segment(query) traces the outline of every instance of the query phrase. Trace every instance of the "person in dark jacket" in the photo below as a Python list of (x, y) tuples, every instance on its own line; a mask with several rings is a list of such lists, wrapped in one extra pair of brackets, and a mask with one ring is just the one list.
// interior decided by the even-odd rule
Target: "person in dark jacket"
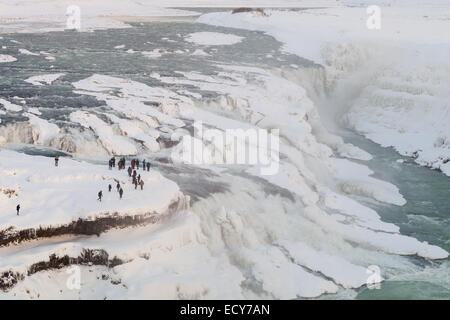
[(101, 202), (103, 194), (102, 195), (102, 191), (99, 191), (98, 195), (98, 199), (96, 200), (99, 200)]
[(147, 171), (151, 170), (150, 169), (150, 162), (147, 162), (146, 167), (147, 165)]
[(143, 190), (144, 182), (143, 180), (140, 180), (139, 184), (141, 188), (141, 190)]
[(109, 192), (111, 192), (112, 188), (111, 184), (109, 184), (108, 187)]
[(57, 168), (59, 161), (59, 156), (56, 156), (55, 159), (55, 165)]
[(121, 188), (120, 187), (119, 192), (120, 199), (122, 199), (123, 195), (123, 189)]
[(18, 217), (19, 216), (20, 208), (20, 204), (18, 204), (16, 208), (17, 212)]
[(121, 187), (119, 181), (116, 186), (117, 191), (119, 191)]
[(128, 172), (130, 178), (132, 175), (132, 168), (130, 167), (128, 167)]
[(137, 180), (139, 184), (141, 180), (141, 175), (140, 174), (137, 176)]

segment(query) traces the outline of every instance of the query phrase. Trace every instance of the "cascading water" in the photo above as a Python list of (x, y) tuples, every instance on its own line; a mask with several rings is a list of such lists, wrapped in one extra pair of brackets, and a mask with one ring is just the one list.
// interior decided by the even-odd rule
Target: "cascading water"
[[(112, 154), (138, 155), (152, 159), (154, 166), (162, 175), (178, 184), (180, 191), (192, 199), (190, 212), (177, 215), (160, 225), (109, 231), (98, 238), (42, 239), (25, 248), (2, 248), (0, 254), (14, 262), (36, 248), (44, 260), (46, 252), (57, 252), (67, 245), (77, 248), (100, 247), (128, 262), (109, 270), (100, 266), (94, 270), (97, 275), (104, 273), (125, 285), (129, 291), (113, 286), (108, 297), (219, 298), (268, 298), (289, 299), (318, 297), (327, 293), (355, 297), (368, 280), (367, 267), (376, 264), (381, 270), (389, 288), (391, 279), (403, 279), (445, 268), (447, 253), (435, 245), (449, 251), (444, 241), (420, 236), (419, 227), (410, 233), (401, 222), (399, 234), (397, 212), (402, 211), (404, 200), (410, 201), (411, 193), (388, 174), (378, 177), (394, 156), (390, 153), (387, 160), (369, 159), (385, 152), (350, 134), (344, 137), (351, 145), (329, 133), (321, 123), (331, 86), (323, 68), (298, 57), (280, 52), (280, 44), (269, 36), (256, 32), (215, 27), (184, 22), (136, 24), (130, 29), (76, 34), (80, 47), (72, 48), (73, 34), (53, 33), (46, 35), (5, 35), (5, 39), (32, 40), (34, 53), (53, 48), (54, 61), (39, 65), (39, 71), (66, 73), (50, 85), (42, 87), (22, 82), (34, 73), (37, 56), (30, 56), (2, 73), (1, 95), (22, 106), (28, 114), (10, 111), (2, 119), (1, 133), (8, 148), (30, 153), (29, 148), (17, 143), (33, 143), (43, 154), (54, 155), (55, 149), (72, 153), (75, 158), (87, 158), (94, 163)], [(200, 120), (212, 128), (280, 128), (280, 171), (274, 176), (260, 176), (248, 166), (188, 165), (179, 163), (170, 156), (183, 135), (192, 133), (193, 123)], [(243, 37), (244, 41), (228, 46), (204, 47), (200, 57), (196, 45), (183, 40), (187, 35), (199, 31), (230, 33)], [(104, 297), (106, 285), (95, 287), (99, 281), (91, 279), (79, 293), (85, 297)], [(32, 296), (40, 290), (26, 279), (14, 287), (8, 294), (23, 294), (31, 288)], [(391, 182), (398, 187), (370, 177), (366, 168), (336, 157), (358, 159), (372, 168), (376, 177)], [(61, 273), (50, 270), (32, 276), (33, 281), (40, 281), (46, 272), (53, 272), (55, 282), (49, 290), (60, 287)], [(405, 164), (397, 164), (393, 167), (400, 176)], [(446, 183), (433, 173), (431, 180)], [(437, 237), (448, 238), (443, 230)], [(356, 176), (349, 176), (347, 171), (356, 172)], [(360, 298), (371, 294), (363, 291)], [(31, 114), (36, 107), (40, 114)], [(406, 213), (409, 222), (415, 219)], [(363, 146), (366, 152), (353, 145)]]

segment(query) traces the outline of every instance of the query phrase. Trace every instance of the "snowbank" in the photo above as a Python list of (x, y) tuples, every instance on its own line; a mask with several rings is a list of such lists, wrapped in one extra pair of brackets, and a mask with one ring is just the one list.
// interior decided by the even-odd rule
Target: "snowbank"
[[(327, 107), (336, 110), (324, 110), (324, 113), (345, 114), (343, 122), (383, 146), (392, 146), (403, 155), (413, 156), (419, 164), (441, 170), (450, 176), (450, 130), (448, 125), (450, 110), (448, 90), (444, 87), (450, 77), (450, 71), (447, 58), (450, 54), (450, 36), (447, 31), (450, 27), (450, 7), (446, 1), (437, 1), (426, 4), (416, 2), (412, 3), (390, 1), (390, 6), (381, 8), (381, 30), (372, 30), (366, 27), (367, 18), (366, 7), (346, 7), (297, 11), (271, 11), (267, 17), (254, 15), (250, 13), (233, 14), (229, 13), (212, 13), (201, 16), (197, 21), (216, 25), (264, 31), (284, 43), (285, 50), (323, 65), (326, 72), (326, 88), (329, 92), (330, 102)], [(380, 1), (369, 4), (383, 4), (387, 1)], [(330, 101), (342, 101), (341, 104)]]
[[(30, 156), (7, 150), (0, 150), (0, 189), (5, 190), (14, 190), (14, 195), (10, 197), (4, 193), (0, 193), (0, 231), (12, 226), (18, 229), (35, 228), (42, 226), (56, 226), (69, 223), (80, 218), (86, 218), (93, 219), (97, 216), (112, 214), (133, 215), (153, 212), (162, 213), (175, 200), (183, 196), (175, 183), (165, 178), (156, 171), (146, 172), (140, 172), (141, 176), (145, 183), (144, 190), (136, 190), (125, 171), (109, 170), (107, 165), (94, 165), (61, 157), (58, 168), (54, 166), (54, 162), (52, 158), (37, 156)], [(122, 186), (124, 193), (122, 201), (115, 189), (118, 180)], [(104, 197), (102, 202), (97, 201), (97, 193), (102, 189)], [(21, 205), (20, 215), (16, 216), (16, 209), (17, 204)], [(107, 188), (110, 183), (113, 187), (113, 191), (109, 193)]]
[(33, 76), (23, 81), (39, 86), (47, 84), (48, 85), (52, 84), (55, 81), (59, 78), (65, 75), (64, 73), (59, 73), (55, 74), (50, 74)]
[(230, 45), (238, 43), (242, 41), (243, 37), (237, 36), (232, 34), (228, 34), (213, 32), (197, 32), (189, 35), (184, 39), (188, 42), (191, 42), (199, 45), (203, 45), (207, 46), (212, 45)]
[(0, 63), (4, 63), (17, 61), (18, 60), (14, 57), (9, 55), (0, 54)]

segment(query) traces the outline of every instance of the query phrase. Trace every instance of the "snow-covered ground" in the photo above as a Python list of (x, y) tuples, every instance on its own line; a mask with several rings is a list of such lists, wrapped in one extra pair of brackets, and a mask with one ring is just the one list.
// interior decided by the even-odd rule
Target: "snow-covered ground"
[[(446, 1), (436, 1), (424, 4), (401, 1), (397, 7), (395, 1), (391, 1), (389, 6), (382, 6), (388, 1), (354, 1), (358, 6), (296, 11), (268, 11), (268, 17), (249, 13), (212, 13), (201, 16), (197, 21), (216, 25), (265, 31), (285, 44), (285, 50), (306, 58), (324, 66), (327, 78), (326, 85), (330, 101), (323, 113), (343, 115), (342, 119), (345, 123), (383, 146), (392, 146), (404, 155), (414, 156), (419, 164), (442, 170), (445, 174), (450, 175), (450, 128), (448, 124), (450, 120), (449, 90), (447, 84), (450, 80), (450, 66), (448, 62), (450, 51), (450, 3)], [(369, 17), (366, 11), (367, 5), (380, 4), (381, 29), (370, 29), (365, 25)]]
[[(448, 44), (447, 35), (429, 34), (432, 30), (448, 27), (447, 13), (441, 8), (383, 8), (382, 29), (378, 31), (365, 29), (366, 9), (342, 7), (331, 1), (323, 1), (334, 8), (299, 11), (267, 11), (268, 15), (218, 13), (204, 14), (199, 22), (265, 31), (285, 43), (285, 50), (324, 65), (324, 70), (307, 70), (314, 76), (326, 75), (320, 81), (331, 100), (315, 96), (306, 88), (315, 84), (300, 71), (294, 79), (284, 72), (240, 65), (217, 65), (218, 71), (205, 74), (198, 70), (183, 72), (174, 70), (176, 77), (153, 72), (149, 76), (159, 84), (150, 85), (116, 76), (95, 74), (72, 83), (74, 93), (91, 96), (103, 104), (100, 109), (81, 108), (70, 113), (65, 121), (72, 126), (67, 130), (41, 116), (39, 109), (18, 105), (2, 98), (0, 112), (20, 113), (29, 120), (19, 124), (9, 124), (0, 128), (0, 146), (9, 142), (22, 142), (59, 149), (74, 154), (74, 159), (62, 158), (57, 169), (49, 157), (31, 156), (8, 150), (0, 150), (0, 231), (64, 225), (80, 218), (92, 220), (113, 215), (164, 214), (174, 201), (187, 201), (178, 184), (163, 175), (171, 174), (211, 193), (163, 221), (145, 226), (109, 230), (96, 237), (70, 235), (39, 239), (0, 248), (0, 275), (8, 271), (26, 274), (35, 263), (50, 261), (51, 256), (77, 258), (87, 249), (101, 249), (124, 262), (114, 267), (82, 266), (82, 290), (67, 290), (65, 270), (48, 269), (27, 276), (0, 298), (165, 298), (169, 299), (260, 298), (294, 299), (300, 297), (310, 298), (364, 285), (368, 277), (367, 267), (374, 264), (383, 268), (385, 277), (421, 268), (403, 256), (415, 255), (428, 259), (446, 259), (449, 253), (443, 249), (402, 234), (396, 225), (383, 221), (375, 211), (356, 201), (357, 197), (383, 204), (402, 206), (406, 201), (397, 187), (374, 177), (371, 170), (348, 159), (370, 160), (368, 153), (327, 132), (317, 107), (335, 107), (331, 114), (344, 115), (347, 123), (377, 142), (393, 145), (405, 154), (421, 146), (417, 161), (429, 157), (435, 166), (445, 171), (444, 159), (439, 158), (447, 149), (448, 94), (443, 84), (450, 74), (444, 60)], [(189, 167), (179, 162), (194, 121), (202, 121), (206, 126), (220, 130), (281, 128), (279, 167), (275, 174), (262, 177), (257, 167), (223, 167), (213, 162), (214, 145), (204, 140), (203, 165)], [(103, 1), (81, 1), (88, 15), (87, 29), (124, 26), (118, 16), (190, 15), (185, 11), (143, 6), (143, 2), (114, 0), (105, 13)], [(105, 160), (112, 154), (142, 155), (156, 153), (170, 158), (165, 170), (140, 173), (145, 182), (144, 190), (134, 190), (126, 172), (78, 160), (82, 157)], [(202, 46), (235, 46), (246, 40), (233, 34), (202, 33), (192, 33), (186, 40)], [(0, 5), (10, 11), (0, 18), (22, 17), (22, 22), (42, 19), (22, 14), (33, 3), (9, 0)], [(61, 18), (60, 10), (68, 3), (45, 0), (38, 9)], [(63, 74), (45, 74), (26, 79), (39, 87), (50, 85)], [(207, 183), (213, 181), (226, 185), (223, 192), (213, 192)], [(152, 64), (162, 54), (157, 48), (146, 53)], [(119, 181), (124, 187), (124, 198), (120, 200), (114, 186)], [(202, 93), (216, 93), (219, 98), (204, 100)], [(410, 102), (398, 103), (407, 95), (418, 95)], [(169, 149), (161, 140), (180, 143)], [(440, 144), (433, 144), (436, 135), (443, 137)], [(21, 214), (16, 216), (16, 204), (21, 204)], [(97, 201), (97, 194), (102, 189), (103, 201)], [(406, 67), (419, 61), (414, 71)], [(285, 6), (299, 1), (284, 1)], [(109, 183), (114, 191), (106, 191)], [(433, 130), (423, 130), (428, 124)], [(427, 100), (431, 107), (424, 109)], [(305, 6), (312, 2), (300, 1)]]
[(195, 43), (201, 45), (229, 45), (237, 43), (241, 41), (242, 37), (230, 34), (217, 33), (213, 32), (200, 32), (194, 33), (189, 35), (186, 39), (186, 41)]

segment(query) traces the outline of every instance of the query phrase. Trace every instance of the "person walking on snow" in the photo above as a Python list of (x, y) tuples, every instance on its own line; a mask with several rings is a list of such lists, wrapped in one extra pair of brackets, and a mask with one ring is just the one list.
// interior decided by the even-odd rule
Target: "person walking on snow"
[(103, 194), (102, 195), (102, 191), (99, 191), (98, 195), (98, 199), (96, 200), (99, 200), (101, 202)]
[(119, 181), (116, 186), (117, 191), (119, 191), (121, 187)]
[(144, 172), (146, 168), (146, 161), (145, 158), (142, 162), (142, 165)]
[(143, 190), (144, 182), (143, 180), (140, 180), (139, 184), (141, 188), (141, 190)]
[(18, 204), (16, 208), (17, 212), (18, 217), (19, 216), (20, 206), (20, 204)]
[(120, 187), (119, 192), (120, 199), (122, 199), (123, 193), (123, 189), (121, 188)]
[(141, 175), (140, 174), (137, 176), (137, 180), (139, 184), (141, 180)]
[(132, 174), (132, 168), (130, 167), (128, 167), (128, 172), (130, 178)]
[(135, 189), (136, 191), (138, 184), (137, 180), (134, 181)]
[(136, 164), (138, 170), (139, 168), (140, 163), (138, 159), (136, 159)]
[(58, 167), (59, 157), (60, 156), (56, 156), (55, 159), (55, 166)]
[(111, 184), (109, 184), (108, 187), (109, 192), (111, 192), (112, 188)]
[(147, 171), (151, 170), (150, 169), (150, 162), (147, 162), (146, 167), (147, 165)]

